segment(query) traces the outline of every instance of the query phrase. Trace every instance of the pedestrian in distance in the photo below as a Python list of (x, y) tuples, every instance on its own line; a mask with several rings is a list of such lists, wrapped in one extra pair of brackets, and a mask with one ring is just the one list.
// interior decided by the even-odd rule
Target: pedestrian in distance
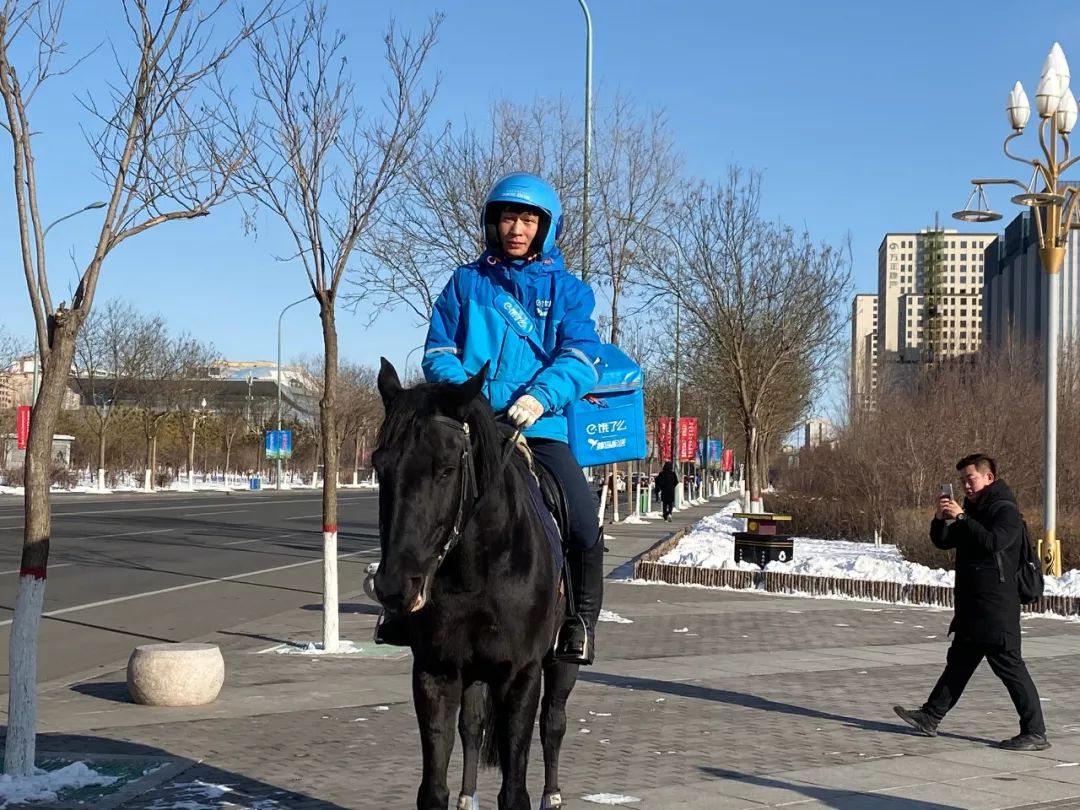
[(656, 476), (655, 491), (657, 496), (661, 502), (664, 520), (670, 522), (675, 500), (676, 490), (679, 480), (671, 461), (665, 463), (661, 472)]
[(985, 657), (993, 673), (1004, 683), (1019, 716), (1020, 734), (999, 743), (1002, 749), (1014, 751), (1039, 751), (1050, 748), (1038, 693), (1021, 654), (1020, 612), (1021, 606), (1016, 577), (1021, 558), (1021, 543), (1028, 542), (1016, 498), (1004, 481), (998, 479), (995, 459), (980, 453), (964, 456), (957, 464), (966, 496), (962, 506), (951, 497), (951, 484), (943, 484), (929, 536), (936, 547), (946, 550), (955, 549), (954, 617), (948, 630), (953, 637), (945, 669), (922, 707), (910, 710), (895, 705), (895, 713), (923, 736), (936, 736), (939, 723), (959, 700), (972, 675)]
[[(564, 540), (575, 614), (566, 616), (553, 649), (557, 661), (590, 665), (594, 660), (595, 632), (602, 601), (604, 552), (595, 498), (569, 445), (566, 409), (596, 385), (600, 343), (593, 318), (594, 296), (590, 287), (568, 271), (556, 242), (563, 226), (562, 206), (554, 188), (539, 176), (514, 172), (495, 182), (479, 214), (486, 248), (477, 260), (456, 269), (435, 303), (427, 335), (422, 365), (427, 382), (461, 384), (490, 364), (483, 390), (493, 410), (522, 431), (534, 458), (560, 481), (568, 505), (568, 535)], [(377, 629), (376, 642), (407, 644), (407, 635), (387, 622)]]

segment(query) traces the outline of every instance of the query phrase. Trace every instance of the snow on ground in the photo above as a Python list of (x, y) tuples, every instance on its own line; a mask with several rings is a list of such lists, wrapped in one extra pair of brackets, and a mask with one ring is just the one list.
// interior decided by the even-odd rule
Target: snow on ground
[(583, 800), (588, 802), (605, 805), (614, 805), (640, 802), (640, 798), (621, 794), (599, 793), (597, 794), (591, 794), (583, 796)]
[(633, 623), (633, 620), (625, 618), (610, 610), (602, 609), (600, 612), (598, 619), (601, 622), (607, 622), (625, 624)]
[[(274, 647), (263, 652), (273, 651), (279, 654), (292, 655), (298, 655), (319, 656), (327, 654), (322, 643), (310, 642), (295, 642), (291, 641), (286, 644)], [(348, 640), (340, 639), (337, 651), (332, 655), (356, 655), (365, 652), (365, 647)]]
[[(794, 537), (793, 561), (768, 563), (766, 570), (807, 575), (953, 587), (955, 572), (937, 569), (904, 560), (896, 546), (847, 541)], [(744, 531), (745, 520), (733, 517), (733, 513), (741, 511), (740, 504), (736, 501), (726, 505), (723, 509), (698, 521), (674, 549), (660, 558), (659, 563), (715, 569), (735, 569), (760, 570), (754, 563), (734, 561), (734, 532)], [(1048, 595), (1080, 596), (1080, 570), (1069, 570), (1060, 577), (1047, 576), (1045, 590)]]
[[(226, 785), (208, 783), (197, 780), (189, 783), (183, 783), (171, 786), (169, 799), (156, 799), (147, 810), (219, 810), (220, 808), (237, 806), (227, 796), (235, 790)], [(283, 810), (285, 806), (272, 799), (261, 799), (252, 801), (244, 800), (244, 807), (250, 810)]]
[(31, 802), (56, 801), (58, 792), (67, 789), (77, 789), (93, 785), (107, 786), (116, 782), (119, 778), (100, 774), (82, 762), (75, 762), (65, 767), (54, 771), (35, 769), (34, 775), (27, 777), (14, 777), (7, 775), (0, 775), (0, 808), (6, 808), (10, 805)]

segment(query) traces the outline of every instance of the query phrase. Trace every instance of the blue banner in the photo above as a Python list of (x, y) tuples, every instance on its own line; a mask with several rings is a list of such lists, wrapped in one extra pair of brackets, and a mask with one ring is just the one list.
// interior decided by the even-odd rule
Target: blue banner
[(266, 432), (265, 441), (265, 453), (267, 459), (287, 459), (291, 458), (293, 449), (292, 430), (271, 430)]
[(706, 450), (705, 445), (705, 440), (699, 440), (698, 445), (698, 459), (707, 465), (720, 464), (723, 448), (722, 440), (718, 439), (710, 439), (708, 442), (708, 458), (705, 457)]

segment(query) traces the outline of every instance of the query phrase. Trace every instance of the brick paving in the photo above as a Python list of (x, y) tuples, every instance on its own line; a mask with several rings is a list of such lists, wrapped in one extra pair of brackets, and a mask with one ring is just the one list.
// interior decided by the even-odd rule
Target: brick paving
[[(1024, 619), (1026, 654), (1044, 703), (1053, 749), (1036, 755), (1002, 753), (991, 744), (1016, 732), (1016, 717), (1002, 686), (984, 666), (936, 739), (912, 736), (891, 713), (893, 703), (920, 704), (944, 664), (948, 610), (608, 581), (604, 606), (634, 623), (601, 625), (599, 664), (583, 673), (571, 700), (562, 763), (562, 785), (567, 808), (601, 807), (581, 797), (604, 793), (627, 797), (619, 806), (643, 808), (921, 808), (1080, 808), (1080, 707), (1073, 698), (1080, 656), (1080, 623), (1039, 617)], [(319, 632), (319, 614), (311, 605), (214, 635), (227, 659), (227, 684), (216, 704), (195, 709), (154, 709), (127, 704), (122, 671), (81, 684), (46, 687), (41, 698), (41, 749), (175, 758), (183, 766), (176, 775), (120, 805), (127, 810), (166, 810), (173, 807), (318, 810), (414, 807), (419, 767), (419, 740), (409, 694), (409, 657), (388, 660), (280, 655), (264, 651), (281, 641), (306, 639)], [(610, 527), (608, 564), (623, 574), (630, 560), (668, 532), (718, 507), (686, 509), (673, 523)], [(343, 598), (342, 638), (368, 640), (376, 612), (361, 594)], [(494, 808), (496, 774), (486, 771), (479, 782), (483, 808)], [(538, 803), (542, 769), (537, 741), (529, 776), (534, 805)], [(228, 786), (232, 791), (212, 800), (198, 798), (198, 782)], [(451, 766), (451, 794), (461, 771), (457, 756)]]

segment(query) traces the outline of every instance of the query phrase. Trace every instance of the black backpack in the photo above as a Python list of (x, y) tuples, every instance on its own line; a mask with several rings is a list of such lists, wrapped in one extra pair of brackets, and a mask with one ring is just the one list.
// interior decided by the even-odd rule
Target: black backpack
[(1036, 602), (1042, 597), (1044, 590), (1044, 577), (1041, 563), (1033, 546), (1026, 523), (1021, 516), (1022, 527), (1021, 544), (1018, 567), (1016, 577), (1018, 592), (1022, 604), (1032, 604)]
[[(1021, 543), (1019, 551), (1018, 565), (1016, 573), (1016, 585), (1021, 604), (1027, 605), (1035, 603), (1042, 597), (1044, 590), (1044, 576), (1041, 565), (1032, 543), (1027, 525), (1021, 514)], [(1001, 558), (1002, 552), (998, 552), (995, 556), (1000, 582), (1005, 582), (1004, 569)]]

